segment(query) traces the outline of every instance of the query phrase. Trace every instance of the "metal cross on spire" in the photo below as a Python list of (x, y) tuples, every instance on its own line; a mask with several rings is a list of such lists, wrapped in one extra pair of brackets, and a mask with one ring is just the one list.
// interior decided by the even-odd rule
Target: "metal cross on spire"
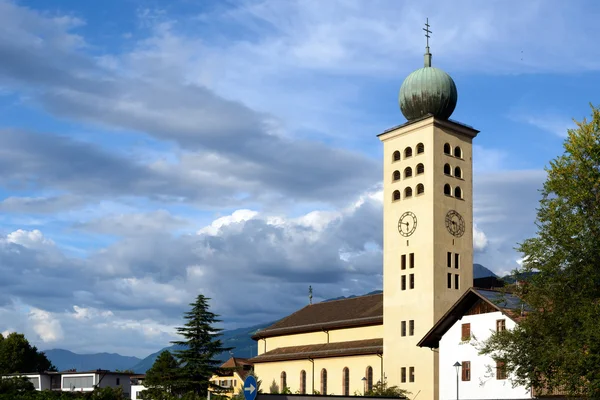
[(426, 43), (426, 50), (424, 64), (425, 67), (431, 67), (431, 55), (429, 47), (429, 42), (430, 34), (433, 32), (429, 30), (430, 26), (428, 22), (428, 17), (426, 20), (425, 28), (421, 28), (425, 31)]
[(429, 30), (430, 25), (428, 23), (428, 17), (426, 20), (425, 28), (421, 28), (427, 33), (425, 34), (426, 40), (426, 46), (428, 50), (429, 48), (429, 43), (430, 33), (432, 33), (433, 32)]

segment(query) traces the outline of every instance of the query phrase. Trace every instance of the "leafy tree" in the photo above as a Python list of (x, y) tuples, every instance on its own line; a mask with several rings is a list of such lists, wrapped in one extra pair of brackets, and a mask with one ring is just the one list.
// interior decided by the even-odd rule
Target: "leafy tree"
[(0, 379), (0, 394), (12, 394), (26, 392), (32, 392), (36, 390), (32, 382), (25, 377), (13, 377), (11, 378), (4, 378)]
[(488, 354), (503, 362), (515, 383), (531, 387), (542, 393), (558, 389), (572, 395), (581, 395), (591, 398), (600, 398), (600, 302), (600, 163), (600, 110), (592, 105), (592, 119), (576, 122), (577, 128), (569, 130), (562, 155), (550, 162), (537, 215), (537, 235), (524, 241), (517, 249), (525, 255), (522, 268), (516, 272), (529, 277), (524, 285), (518, 285), (517, 292), (530, 309), (525, 317), (514, 330), (494, 334), (480, 349), (482, 354)]
[(386, 378), (383, 382), (379, 381), (373, 385), (372, 389), (366, 392), (364, 396), (375, 397), (394, 397), (407, 399), (409, 394), (412, 394), (405, 389), (401, 389), (397, 386), (392, 386), (388, 387)]
[(56, 369), (43, 352), (39, 352), (35, 346), (31, 346), (23, 334), (15, 333), (10, 333), (7, 337), (0, 340), (0, 374), (7, 374), (20, 372), (23, 373), (34, 372), (55, 371)]
[(206, 397), (209, 386), (220, 390), (221, 388), (211, 383), (210, 378), (218, 371), (221, 361), (216, 358), (222, 352), (231, 350), (231, 348), (224, 348), (220, 338), (222, 329), (215, 328), (214, 324), (221, 322), (216, 314), (209, 311), (208, 298), (198, 294), (195, 302), (190, 304), (192, 310), (185, 313), (184, 317), (187, 321), (183, 327), (176, 328), (178, 332), (185, 340), (171, 342), (177, 345), (183, 346), (183, 350), (177, 350), (176, 355), (181, 365), (178, 384), (186, 392), (191, 392), (200, 397)]
[(165, 350), (158, 356), (153, 365), (146, 373), (144, 384), (148, 389), (143, 391), (143, 396), (152, 400), (162, 400), (168, 398), (170, 393), (176, 393), (178, 374), (178, 363), (177, 361), (170, 352)]

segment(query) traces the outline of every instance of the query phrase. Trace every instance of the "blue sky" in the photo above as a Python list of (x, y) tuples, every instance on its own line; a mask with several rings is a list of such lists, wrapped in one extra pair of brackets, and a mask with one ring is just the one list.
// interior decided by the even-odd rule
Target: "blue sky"
[(306, 304), (308, 285), (314, 286), (316, 300), (381, 289), (381, 144), (375, 135), (405, 121), (396, 102), (402, 79), (423, 64), (424, 40), (422, 29), (426, 16), (431, 24), (433, 64), (451, 74), (458, 88), (459, 102), (452, 118), (481, 130), (474, 143), (475, 260), (501, 275), (517, 267), (520, 256), (514, 250), (516, 243), (535, 233), (535, 211), (546, 164), (561, 153), (566, 131), (588, 114), (600, 86), (599, 5), (592, 1), (456, 1), (401, 2), (390, 0), (311, 0), (167, 1), (107, 0), (99, 2), (0, 1), (0, 274), (0, 332), (23, 331), (41, 349), (60, 347), (79, 352), (112, 351), (143, 357), (172, 341), (182, 313), (199, 292), (209, 296), (228, 329), (276, 319)]

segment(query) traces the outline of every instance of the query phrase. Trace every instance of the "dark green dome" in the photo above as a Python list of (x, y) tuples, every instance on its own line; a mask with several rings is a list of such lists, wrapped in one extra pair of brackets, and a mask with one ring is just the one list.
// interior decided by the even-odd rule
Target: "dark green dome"
[[(448, 119), (452, 114), (456, 106), (457, 100), (457, 91), (456, 86), (453, 80), (447, 73), (440, 69), (429, 66), (427, 66), (411, 73), (404, 81), (400, 89), (399, 98), (399, 102), (402, 113), (409, 121), (431, 114), (435, 117), (442, 119)], [(430, 58), (428, 59), (425, 65), (430, 64)]]

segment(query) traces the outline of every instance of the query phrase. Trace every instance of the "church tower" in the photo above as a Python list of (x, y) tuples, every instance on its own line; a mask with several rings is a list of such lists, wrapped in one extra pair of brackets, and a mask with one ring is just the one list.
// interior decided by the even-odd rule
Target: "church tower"
[(384, 374), (389, 386), (396, 385), (411, 392), (410, 397), (425, 400), (438, 400), (438, 354), (430, 349), (417, 347), (419, 341), (473, 283), (473, 200), (472, 139), (476, 137), (478, 131), (466, 125), (449, 120), (457, 102), (457, 91), (453, 79), (442, 70), (431, 66), (431, 55), (429, 49), (429, 25), (425, 24), (427, 43), (424, 66), (410, 74), (402, 84), (399, 96), (400, 109), (408, 122), (381, 133), (379, 137), (383, 144), (383, 172), (384, 231), (383, 254), (384, 280)]

